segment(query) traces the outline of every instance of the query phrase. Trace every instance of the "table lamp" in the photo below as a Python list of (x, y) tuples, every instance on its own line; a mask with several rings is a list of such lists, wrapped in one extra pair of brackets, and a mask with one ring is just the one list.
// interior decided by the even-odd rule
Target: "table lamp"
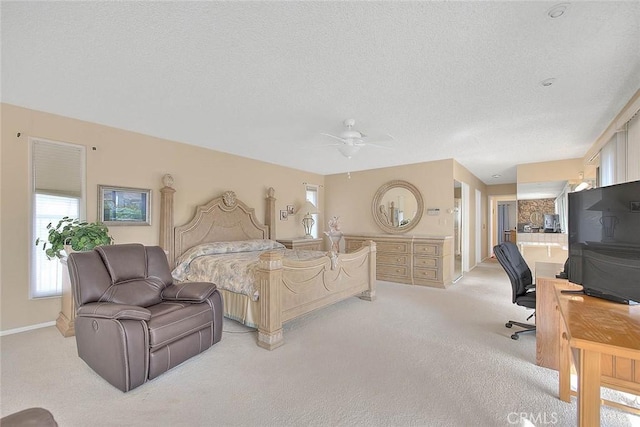
[(316, 206), (307, 199), (304, 204), (298, 211), (300, 213), (305, 214), (302, 220), (302, 224), (304, 228), (305, 232), (304, 238), (314, 238), (311, 234), (311, 230), (315, 222), (311, 215), (318, 213)]

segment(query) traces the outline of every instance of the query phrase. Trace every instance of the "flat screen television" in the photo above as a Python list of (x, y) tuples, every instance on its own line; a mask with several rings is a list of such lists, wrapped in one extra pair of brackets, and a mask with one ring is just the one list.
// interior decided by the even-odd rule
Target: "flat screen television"
[(640, 303), (640, 181), (632, 181), (568, 194), (568, 240), (569, 244), (568, 273), (569, 281), (583, 286), (583, 292), (588, 295), (600, 297), (627, 304)]

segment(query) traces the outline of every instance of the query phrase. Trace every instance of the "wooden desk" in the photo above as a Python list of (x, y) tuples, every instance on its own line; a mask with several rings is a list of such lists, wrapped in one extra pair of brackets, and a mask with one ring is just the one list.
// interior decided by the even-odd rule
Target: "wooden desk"
[(578, 379), (577, 393), (578, 401), (578, 426), (600, 426), (600, 406), (601, 402), (637, 413), (638, 411), (619, 403), (602, 400), (600, 394), (600, 385), (634, 394), (640, 394), (640, 306), (629, 306), (587, 296), (562, 294), (560, 288), (556, 287), (555, 293), (563, 328), (560, 341), (559, 394), (561, 400), (569, 402), (571, 394), (570, 383), (572, 352)]
[(555, 292), (556, 287), (563, 289), (581, 289), (582, 287), (568, 282), (568, 280), (555, 278), (555, 275), (562, 271), (564, 267), (563, 264), (544, 262), (538, 262), (535, 264), (536, 302), (536, 364), (550, 369), (559, 370), (560, 351), (561, 323), (560, 315), (557, 306), (557, 302)]

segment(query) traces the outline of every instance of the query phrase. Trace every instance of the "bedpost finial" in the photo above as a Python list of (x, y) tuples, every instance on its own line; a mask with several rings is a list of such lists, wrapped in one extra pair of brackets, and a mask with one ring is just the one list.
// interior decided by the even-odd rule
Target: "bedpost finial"
[(275, 194), (275, 189), (273, 187), (269, 187), (267, 191), (267, 195), (269, 198), (273, 198)]
[(163, 185), (166, 187), (170, 187), (172, 188), (174, 183), (174, 179), (171, 174), (165, 174), (162, 179)]

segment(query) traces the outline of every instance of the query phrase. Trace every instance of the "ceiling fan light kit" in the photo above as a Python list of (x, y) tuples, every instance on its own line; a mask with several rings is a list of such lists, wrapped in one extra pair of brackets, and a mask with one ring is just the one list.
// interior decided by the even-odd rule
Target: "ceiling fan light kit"
[(356, 154), (357, 154), (361, 147), (360, 145), (356, 145), (344, 144), (345, 145), (340, 145), (339, 144), (338, 149), (342, 155), (349, 159)]

